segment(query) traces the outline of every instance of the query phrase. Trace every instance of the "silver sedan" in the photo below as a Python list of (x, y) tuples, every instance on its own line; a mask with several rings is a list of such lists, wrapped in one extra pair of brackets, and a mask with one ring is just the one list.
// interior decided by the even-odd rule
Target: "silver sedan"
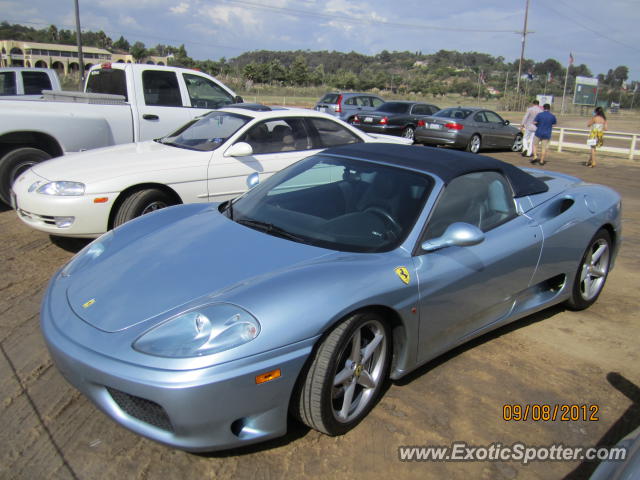
[(493, 111), (489, 110), (471, 107), (454, 107), (441, 110), (435, 114), (420, 121), (415, 131), (415, 143), (437, 146), (449, 146), (466, 150), (475, 153), (485, 148), (508, 148), (515, 152), (522, 150), (522, 135), (520, 131)]

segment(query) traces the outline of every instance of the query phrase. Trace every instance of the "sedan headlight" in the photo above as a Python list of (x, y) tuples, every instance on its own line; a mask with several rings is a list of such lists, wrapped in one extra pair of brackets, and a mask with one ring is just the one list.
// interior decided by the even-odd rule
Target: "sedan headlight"
[(80, 196), (84, 194), (85, 186), (83, 183), (68, 181), (53, 181), (41, 184), (38, 181), (30, 186), (29, 191), (35, 190), (38, 193), (47, 195), (64, 196)]
[(103, 254), (111, 242), (114, 235), (112, 231), (109, 231), (92, 242), (84, 248), (70, 260), (62, 270), (61, 275), (64, 277), (69, 277), (75, 272), (96, 260), (99, 257)]
[(256, 338), (260, 331), (260, 324), (251, 314), (236, 306), (229, 304), (208, 304), (182, 313), (141, 335), (133, 344), (133, 348), (143, 353), (164, 357), (179, 358), (187, 358), (214, 354), (234, 348), (246, 343)]

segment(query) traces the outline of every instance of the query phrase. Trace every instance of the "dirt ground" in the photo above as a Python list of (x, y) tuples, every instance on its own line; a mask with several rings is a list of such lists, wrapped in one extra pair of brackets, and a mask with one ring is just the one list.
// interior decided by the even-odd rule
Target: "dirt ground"
[[(169, 479), (173, 478), (244, 479), (308, 478), (523, 479), (586, 479), (596, 464), (573, 462), (538, 462), (527, 465), (515, 462), (399, 462), (398, 447), (404, 445), (449, 445), (456, 440), (483, 447), (499, 441), (504, 446), (519, 442), (537, 446), (557, 444), (588, 447), (612, 444), (640, 424), (640, 379), (638, 305), (640, 258), (640, 163), (604, 157), (596, 170), (583, 167), (586, 154), (550, 153), (549, 168), (615, 187), (623, 195), (624, 244), (599, 302), (586, 311), (577, 313), (554, 308), (524, 319), (451, 352), (391, 386), (375, 409), (356, 429), (343, 437), (331, 438), (294, 424), (283, 438), (249, 448), (207, 455), (195, 455), (167, 448), (125, 430), (107, 418), (67, 384), (52, 365), (39, 330), (39, 304), (49, 278), (78, 249), (78, 242), (52, 242), (49, 236), (26, 228), (7, 208), (0, 208), (0, 469), (0, 479)], [(599, 421), (509, 422), (502, 419), (504, 404), (597, 405)], [(506, 152), (491, 154), (520, 166), (528, 164), (519, 154)]]

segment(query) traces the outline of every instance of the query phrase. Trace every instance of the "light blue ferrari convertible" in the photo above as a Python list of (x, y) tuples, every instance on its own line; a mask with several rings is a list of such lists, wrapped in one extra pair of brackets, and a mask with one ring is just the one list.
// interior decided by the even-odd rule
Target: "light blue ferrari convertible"
[(167, 445), (191, 451), (217, 450), (253, 443), (285, 434), (289, 414), (324, 434), (340, 435), (357, 425), (375, 405), (387, 379), (398, 379), (442, 353), (497, 327), (560, 302), (577, 311), (591, 305), (600, 295), (620, 244), (620, 196), (611, 189), (557, 173), (521, 169), (488, 157), (424, 147), (383, 144), (357, 144), (327, 150), (290, 166), (235, 200), (216, 205), (196, 204), (167, 208), (129, 222), (89, 244), (52, 278), (41, 311), (42, 330), (55, 364), (65, 377), (109, 416), (128, 429)]

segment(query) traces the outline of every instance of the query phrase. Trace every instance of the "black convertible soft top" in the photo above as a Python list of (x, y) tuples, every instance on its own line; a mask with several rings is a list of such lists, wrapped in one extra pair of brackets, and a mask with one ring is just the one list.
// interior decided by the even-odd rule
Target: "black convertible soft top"
[(379, 162), (424, 172), (440, 178), (447, 184), (453, 179), (465, 174), (482, 171), (497, 171), (503, 174), (511, 184), (515, 197), (521, 197), (545, 192), (549, 189), (546, 183), (515, 166), (490, 157), (453, 150), (431, 147), (381, 143), (360, 143), (326, 149), (323, 153)]

